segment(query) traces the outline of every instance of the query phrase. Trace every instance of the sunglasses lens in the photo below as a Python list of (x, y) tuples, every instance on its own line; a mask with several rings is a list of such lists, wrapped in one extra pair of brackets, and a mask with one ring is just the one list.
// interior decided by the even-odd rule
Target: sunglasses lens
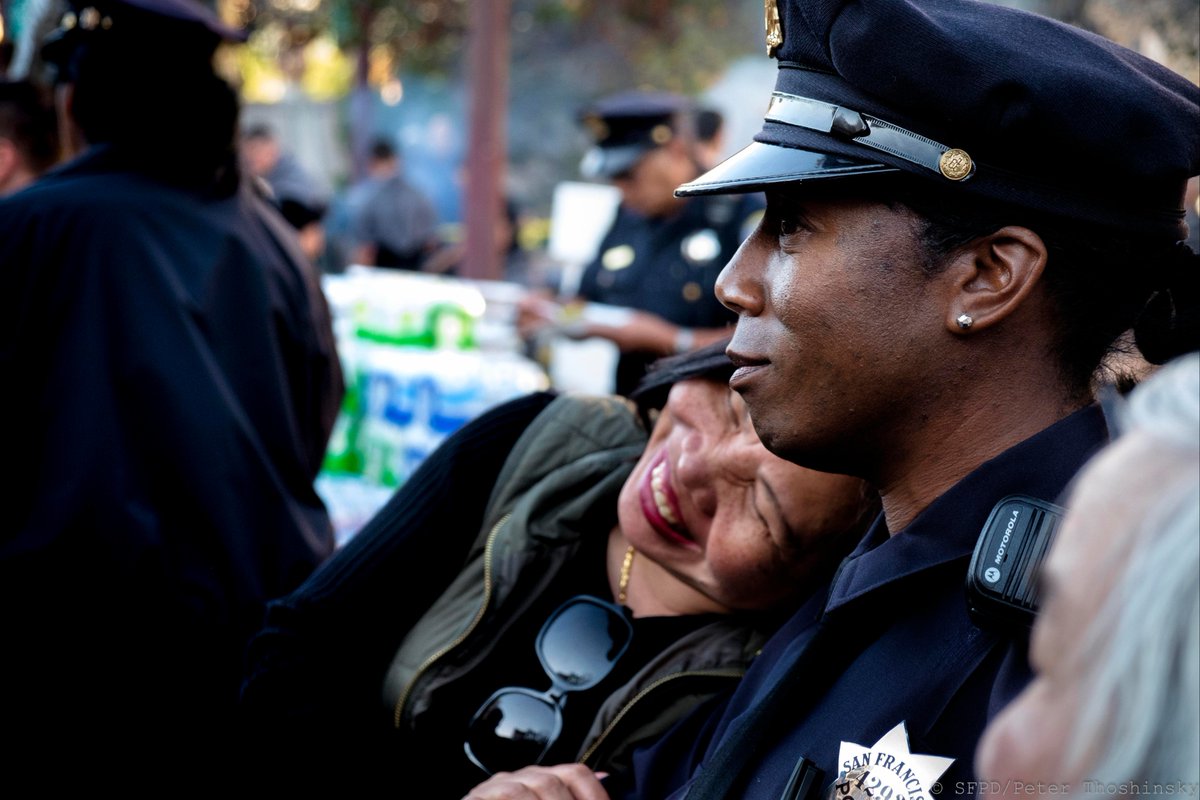
[(595, 685), (611, 672), (613, 666), (629, 645), (632, 635), (632, 626), (619, 608), (592, 598), (584, 597), (565, 604), (547, 624), (540, 635), (537, 647), (539, 656), (546, 670), (559, 685), (573, 689), (584, 689)]
[(512, 770), (539, 762), (559, 734), (561, 721), (559, 709), (544, 697), (518, 689), (506, 689), (498, 692), (481, 707), (469, 725), (465, 747), (468, 758), (490, 774), (501, 771)]
[(554, 685), (547, 693), (539, 694), (530, 689), (513, 687), (502, 689), (493, 694), (476, 713), (469, 725), (464, 745), (465, 753), (472, 762), (490, 774), (540, 763), (560, 735), (563, 723), (561, 706), (567, 692), (590, 688), (605, 678), (628, 647), (633, 633), (632, 625), (621, 609), (612, 604), (590, 596), (582, 595), (568, 601), (549, 617), (539, 633), (536, 645), (537, 654)]

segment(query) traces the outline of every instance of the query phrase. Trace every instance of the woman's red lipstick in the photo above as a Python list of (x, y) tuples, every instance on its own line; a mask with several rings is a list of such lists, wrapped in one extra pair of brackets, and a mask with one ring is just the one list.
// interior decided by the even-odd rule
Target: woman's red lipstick
[(639, 496), (643, 512), (652, 527), (665, 538), (675, 543), (695, 548), (698, 544), (687, 535), (681, 519), (683, 519), (678, 500), (670, 481), (670, 468), (667, 449), (664, 447), (650, 464), (641, 482), (639, 489)]

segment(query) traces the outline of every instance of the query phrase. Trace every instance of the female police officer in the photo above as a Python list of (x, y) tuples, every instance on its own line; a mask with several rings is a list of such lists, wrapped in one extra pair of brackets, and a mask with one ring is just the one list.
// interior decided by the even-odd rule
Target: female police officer
[[(971, 755), (986, 720), (1028, 680), (1024, 632), (969, 613), (964, 587), (969, 558), (992, 509), (1015, 494), (1026, 497), (1018, 512), (1058, 498), (1078, 467), (1107, 437), (1103, 417), (1092, 401), (1092, 377), (1115, 339), (1132, 327), (1145, 357), (1157, 362), (1197, 346), (1196, 256), (1177, 244), (1185, 235), (1181, 202), (1186, 179), (1200, 168), (1200, 91), (1187, 80), (1106, 40), (1031, 14), (968, 0), (766, 1), (768, 44), (780, 67), (763, 128), (752, 145), (679, 191), (682, 195), (767, 190), (767, 216), (718, 279), (717, 295), (740, 316), (729, 353), (740, 366), (732, 378), (768, 448), (800, 464), (862, 476), (880, 487), (885, 512), (820, 596), (776, 634), (736, 692), (710, 714), (695, 716), (642, 758), (632, 779), (601, 788), (586, 770), (566, 766), (496, 777), (471, 797), (577, 796), (777, 798), (820, 795), (925, 798), (948, 791), (972, 794)], [(996, 549), (990, 580), (1002, 579), (1016, 563), (1011, 549)]]

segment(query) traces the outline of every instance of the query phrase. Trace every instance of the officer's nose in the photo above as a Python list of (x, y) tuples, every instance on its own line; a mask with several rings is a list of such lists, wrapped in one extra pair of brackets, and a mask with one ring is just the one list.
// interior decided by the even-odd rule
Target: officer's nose
[(740, 315), (756, 315), (762, 310), (761, 275), (761, 266), (765, 253), (761, 243), (761, 224), (742, 244), (718, 277), (715, 288), (716, 297), (727, 307)]

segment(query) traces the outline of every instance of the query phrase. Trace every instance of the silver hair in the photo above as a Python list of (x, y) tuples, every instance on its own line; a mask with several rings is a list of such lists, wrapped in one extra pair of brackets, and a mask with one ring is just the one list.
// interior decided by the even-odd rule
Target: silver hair
[(1073, 729), (1069, 752), (1073, 763), (1092, 765), (1077, 793), (1109, 797), (1114, 795), (1179, 793), (1186, 784), (1194, 796), (1200, 777), (1200, 485), (1200, 354), (1189, 354), (1163, 367), (1134, 389), (1122, 416), (1123, 430), (1151, 436), (1158, 456), (1170, 467), (1170, 479), (1156, 486), (1148, 507), (1131, 536), (1134, 543), (1124, 570), (1087, 631), (1090, 671), (1083, 685), (1080, 716)]

